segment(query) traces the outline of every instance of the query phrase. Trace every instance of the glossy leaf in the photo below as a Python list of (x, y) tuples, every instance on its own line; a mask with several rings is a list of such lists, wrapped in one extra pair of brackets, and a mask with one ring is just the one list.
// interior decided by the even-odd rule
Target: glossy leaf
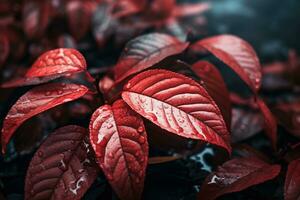
[(228, 128), (230, 128), (231, 122), (231, 108), (230, 97), (229, 92), (221, 74), (215, 66), (210, 63), (206, 61), (199, 61), (195, 63), (194, 63), (192, 67), (192, 69), (201, 79), (204, 83), (208, 92), (210, 95), (214, 100), (219, 107), (226, 122)]
[(106, 105), (102, 106), (96, 110), (92, 116), (89, 128), (90, 130), (90, 140), (96, 155), (99, 164), (106, 176), (108, 180), (120, 199), (124, 200), (131, 199), (140, 199), (142, 194), (146, 168), (148, 161), (148, 147), (147, 136), (142, 119), (133, 111), (129, 108), (123, 100), (117, 100), (112, 106)]
[(189, 43), (182, 42), (176, 38), (169, 35), (158, 33), (150, 33), (152, 34), (143, 35), (136, 38), (132, 40), (127, 43), (123, 52), (117, 64), (114, 68), (116, 82), (120, 82), (131, 75), (146, 69), (156, 64), (165, 58), (172, 55), (178, 54), (185, 50)]
[(281, 167), (278, 165), (271, 165), (254, 157), (249, 157), (245, 158), (238, 158), (227, 161), (214, 172), (207, 177), (202, 185), (200, 192), (198, 195), (198, 199), (212, 200), (218, 197), (228, 193), (236, 192), (241, 191), (247, 188), (267, 181), (275, 178), (279, 174)]
[(257, 101), (258, 106), (264, 118), (264, 123), (265, 131), (267, 136), (271, 141), (273, 148), (276, 149), (277, 139), (277, 124), (276, 120), (271, 112), (263, 100), (258, 98)]
[(5, 151), (6, 146), (16, 129), (23, 123), (28, 119), (38, 114), (54, 107), (61, 104), (77, 99), (84, 95), (88, 90), (85, 86), (81, 85), (72, 84), (56, 83), (50, 83), (48, 84), (39, 86), (32, 89), (19, 98), (17, 102), (12, 106), (4, 120), (3, 125), (1, 138), (2, 144), (2, 152), (6, 152)]
[(189, 78), (180, 74), (165, 70), (150, 70), (139, 74), (132, 79), (125, 86), (121, 96), (131, 108), (155, 124), (168, 131), (183, 137), (201, 140), (223, 147), (229, 152), (231, 151), (228, 132), (220, 110), (208, 93), (201, 85)]
[(75, 125), (70, 125), (61, 128), (52, 133), (39, 148), (31, 161), (27, 172), (25, 186), (25, 200), (50, 199), (78, 200), (82, 198), (85, 193), (97, 177), (98, 168), (94, 160), (90, 158), (91, 156), (90, 145), (88, 139), (88, 133), (86, 129)]
[(41, 77), (55, 75), (59, 75), (63, 76), (79, 72), (86, 70), (86, 62), (84, 58), (81, 54), (81, 53), (74, 49), (62, 48), (58, 48), (60, 49), (56, 49), (48, 51), (41, 55), (35, 62), (31, 67), (26, 74), (26, 77)]
[(220, 35), (201, 40), (193, 44), (191, 48), (204, 48), (210, 52), (227, 65), (240, 76), (240, 77), (255, 93), (260, 88), (262, 75), (260, 63), (258, 58), (253, 48), (245, 41), (235, 36), (229, 35)]

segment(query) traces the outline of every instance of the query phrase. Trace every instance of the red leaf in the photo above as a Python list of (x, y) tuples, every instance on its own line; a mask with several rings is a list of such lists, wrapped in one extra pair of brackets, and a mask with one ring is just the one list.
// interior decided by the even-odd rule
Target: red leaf
[(176, 38), (169, 35), (158, 33), (150, 33), (152, 34), (143, 35), (136, 38), (127, 43), (125, 49), (122, 54), (117, 64), (114, 68), (116, 82), (120, 82), (131, 75), (144, 70), (150, 67), (159, 62), (165, 58), (169, 56), (181, 53), (189, 44), (182, 42)]
[(193, 44), (191, 48), (204, 48), (209, 51), (228, 66), (239, 75), (242, 80), (255, 92), (260, 88), (262, 75), (260, 63), (258, 58), (253, 48), (245, 41), (235, 36), (229, 35), (220, 35), (201, 40)]
[(29, 165), (27, 172), (25, 186), (25, 199), (53, 199), (78, 200), (82, 198), (84, 194), (94, 181), (97, 176), (97, 172), (98, 170), (95, 161), (89, 158), (90, 147), (89, 147), (87, 130), (81, 127), (73, 125), (68, 125), (57, 130), (48, 137), (35, 154)]
[(98, 86), (101, 93), (102, 92), (105, 96), (113, 86), (114, 85), (114, 81), (107, 75), (105, 76), (99, 80)]
[(165, 70), (150, 70), (139, 74), (129, 81), (122, 93), (122, 97), (131, 108), (160, 127), (168, 131), (186, 138), (199, 139), (223, 147), (229, 152), (231, 151), (228, 132), (220, 110), (204, 88), (196, 82), (189, 78), (180, 74)]
[(87, 1), (71, 0), (73, 1), (68, 1), (66, 4), (66, 12), (70, 31), (75, 38), (79, 40), (80, 39), (86, 34), (90, 27), (91, 18), (93, 9), (94, 9), (91, 1)]
[(281, 103), (276, 106), (273, 110), (276, 117), (279, 120), (280, 124), (284, 126), (288, 131), (288, 132), (297, 137), (300, 138), (300, 101), (296, 101), (298, 102), (285, 103)]
[(9, 41), (8, 37), (5, 33), (1, 33), (0, 36), (0, 69), (5, 62), (8, 57), (10, 49)]
[(28, 1), (24, 3), (22, 16), (23, 22), (23, 28), (26, 34), (29, 38), (41, 37), (44, 33), (48, 25), (50, 17), (50, 12), (51, 6), (49, 2), (50, 1), (39, 1), (31, 0), (33, 1)]
[(232, 115), (231, 134), (232, 142), (235, 143), (245, 140), (253, 136), (263, 130), (264, 126), (263, 117), (259, 111), (247, 107), (247, 109), (237, 108), (233, 108), (232, 111)]
[(208, 10), (209, 8), (210, 10), (210, 3), (206, 2), (199, 2), (201, 3), (197, 3), (185, 4), (179, 5), (174, 8), (173, 15), (176, 17), (185, 17), (191, 15), (199, 15)]
[(86, 62), (84, 58), (81, 54), (81, 53), (74, 49), (61, 48), (48, 51), (43, 54), (39, 57), (28, 71), (26, 75), (28, 77), (42, 77), (46, 76), (59, 75), (63, 76), (67, 74), (70, 74), (80, 72), (86, 70)]
[(208, 92), (210, 95), (214, 100), (219, 107), (221, 111), (225, 121), (226, 121), (227, 127), (229, 129), (231, 125), (231, 108), (230, 97), (229, 92), (225, 83), (222, 76), (219, 71), (215, 66), (210, 63), (206, 61), (199, 61), (195, 63), (194, 63), (192, 67), (192, 69), (201, 79), (204, 83)]
[(198, 199), (212, 200), (218, 197), (228, 193), (236, 192), (241, 191), (247, 188), (264, 182), (270, 180), (274, 178), (279, 174), (281, 167), (278, 165), (271, 165), (260, 160), (254, 157), (249, 157), (245, 158), (239, 158), (230, 160), (226, 162), (221, 166), (214, 172), (207, 177), (202, 185), (200, 192), (198, 195)]
[(52, 75), (54, 76), (37, 77), (32, 77), (34, 78), (28, 77), (20, 78), (11, 80), (0, 85), (1, 88), (6, 88), (19, 87), (32, 85), (36, 85), (48, 82), (55, 79), (60, 77), (60, 75)]
[(118, 18), (121, 17), (126, 17), (126, 16), (135, 14), (141, 11), (145, 8), (147, 2), (145, 1), (147, 0), (123, 0), (121, 1), (116, 1), (115, 5), (114, 6), (114, 17)]
[(150, 20), (157, 19), (167, 19), (167, 18), (172, 16), (174, 8), (175, 8), (176, 4), (176, 0), (153, 0), (150, 4), (148, 10), (149, 11), (148, 16)]
[(273, 148), (276, 149), (277, 139), (277, 124), (276, 120), (267, 106), (264, 102), (264, 101), (258, 98), (257, 101), (258, 106), (264, 118), (265, 130), (267, 136), (271, 141)]
[(295, 200), (300, 198), (300, 161), (299, 159), (293, 161), (289, 164), (285, 182), (284, 191), (285, 189), (284, 194), (285, 200)]
[(56, 83), (49, 83), (49, 84), (38, 86), (32, 89), (19, 98), (19, 100), (12, 106), (7, 115), (3, 123), (2, 134), (2, 151), (4, 154), (6, 146), (16, 129), (24, 122), (28, 119), (38, 114), (54, 107), (61, 104), (77, 99), (84, 95), (88, 90), (85, 86), (81, 85), (72, 84)]
[(120, 199), (140, 199), (142, 193), (146, 167), (148, 162), (148, 146), (147, 137), (142, 119), (134, 112), (129, 108), (123, 100), (117, 100), (112, 106), (106, 105), (102, 106), (96, 110), (92, 116), (89, 128), (90, 128), (90, 137), (91, 143), (95, 151), (98, 162), (110, 183)]

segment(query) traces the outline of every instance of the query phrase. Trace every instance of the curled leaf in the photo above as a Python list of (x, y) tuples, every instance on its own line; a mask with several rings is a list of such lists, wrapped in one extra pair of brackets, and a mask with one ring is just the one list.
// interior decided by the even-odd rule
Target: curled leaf
[(35, 62), (27, 72), (25, 77), (41, 77), (48, 76), (59, 75), (63, 76), (83, 71), (87, 70), (86, 69), (86, 62), (84, 58), (81, 54), (81, 53), (74, 49), (62, 48), (58, 48), (60, 49), (56, 49), (48, 51), (41, 55)]
[(28, 119), (38, 114), (54, 107), (61, 104), (77, 99), (84, 95), (88, 90), (85, 86), (81, 85), (72, 84), (56, 83), (49, 83), (49, 84), (38, 86), (32, 89), (19, 98), (17, 102), (12, 106), (4, 120), (3, 125), (1, 138), (2, 146), (2, 151), (4, 154), (6, 146), (16, 129), (23, 123)]
[(178, 54), (185, 50), (188, 45), (188, 43), (183, 42), (172, 36), (164, 34), (158, 33), (150, 33), (152, 34), (143, 35), (136, 38), (132, 40), (127, 43), (123, 52), (118, 62), (114, 68), (116, 82), (120, 82), (131, 75), (146, 69), (150, 67), (159, 62), (165, 58), (172, 55)]
[(25, 186), (25, 200), (50, 199), (78, 200), (82, 198), (84, 194), (94, 181), (97, 176), (98, 169), (95, 161), (90, 158), (90, 146), (88, 142), (88, 135), (86, 129), (75, 125), (70, 125), (58, 129), (47, 138), (37, 151), (31, 161), (27, 172)]
[(227, 65), (240, 76), (240, 77), (254, 92), (258, 91), (261, 85), (261, 76), (262, 78), (261, 66), (258, 58), (253, 48), (245, 41), (235, 36), (229, 35), (220, 35), (201, 40), (192, 45), (191, 48), (204, 48), (210, 52)]
[(219, 107), (226, 122), (228, 128), (230, 128), (231, 122), (231, 108), (230, 97), (229, 92), (223, 79), (221, 74), (215, 66), (210, 63), (206, 61), (199, 61), (195, 63), (194, 63), (192, 67), (192, 69), (201, 79), (204, 83), (208, 92), (210, 95), (214, 100)]
[(117, 100), (112, 106), (106, 105), (102, 106), (96, 110), (92, 116), (89, 128), (90, 130), (90, 140), (99, 164), (118, 197), (123, 200), (130, 199), (140, 199), (144, 185), (145, 172), (148, 161), (148, 145), (146, 133), (142, 118), (129, 108), (123, 100)]
[(229, 133), (222, 116), (221, 112), (216, 104), (205, 89), (201, 85), (189, 78), (180, 74), (165, 70), (150, 70), (139, 74), (133, 78), (125, 86), (121, 96), (127, 104), (135, 111), (155, 124), (168, 131), (183, 137), (201, 140), (223, 147), (229, 152), (231, 151), (229, 139)]
[(274, 178), (279, 174), (281, 167), (278, 165), (271, 165), (260, 160), (255, 157), (249, 157), (245, 158), (238, 158), (227, 161), (214, 172), (207, 177), (202, 185), (200, 192), (198, 195), (198, 199), (212, 200), (218, 197), (228, 193), (236, 192), (241, 191), (247, 188), (264, 182), (270, 180)]

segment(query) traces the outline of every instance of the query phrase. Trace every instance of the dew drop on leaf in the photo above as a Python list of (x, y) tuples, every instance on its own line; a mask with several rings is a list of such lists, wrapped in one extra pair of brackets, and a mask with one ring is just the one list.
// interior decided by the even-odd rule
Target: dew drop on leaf
[(144, 129), (143, 126), (139, 126), (141, 127), (138, 127), (138, 132), (141, 133), (145, 130)]
[(43, 156), (43, 152), (41, 151), (39, 151), (38, 154), (39, 157), (42, 157)]
[(144, 136), (140, 136), (139, 139), (139, 141), (141, 144), (145, 143), (145, 137)]

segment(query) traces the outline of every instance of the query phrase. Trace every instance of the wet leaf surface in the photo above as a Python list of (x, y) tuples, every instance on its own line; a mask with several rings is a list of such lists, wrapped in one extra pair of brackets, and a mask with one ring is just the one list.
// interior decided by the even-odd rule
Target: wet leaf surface
[(122, 97), (131, 108), (155, 124), (170, 132), (187, 138), (198, 139), (220, 146), (226, 149), (230, 152), (229, 137), (229, 132), (228, 132), (220, 110), (204, 88), (191, 79), (179, 74), (165, 70), (149, 70), (136, 76), (125, 85)]
[(112, 106), (106, 105), (102, 106), (96, 110), (92, 116), (89, 128), (90, 130), (90, 140), (98, 161), (100, 167), (101, 167), (109, 182), (120, 199), (140, 199), (142, 194), (146, 168), (148, 161), (148, 147), (147, 136), (142, 119), (134, 112), (130, 108), (123, 100), (117, 100)]
[(88, 90), (85, 86), (73, 84), (55, 83), (48, 84), (36, 87), (30, 90), (22, 96), (19, 99), (11, 108), (8, 113), (3, 123), (2, 133), (1, 137), (2, 145), (2, 151), (4, 152), (7, 144), (15, 131), (18, 127), (28, 119), (42, 112), (52, 108), (56, 106), (67, 102), (72, 101), (83, 96)]
[(25, 186), (25, 199), (80, 199), (95, 180), (98, 170), (96, 163), (91, 157), (91, 148), (88, 139), (88, 134), (87, 130), (81, 127), (73, 125), (69, 125), (61, 128), (52, 133), (39, 148), (31, 161), (27, 172)]

